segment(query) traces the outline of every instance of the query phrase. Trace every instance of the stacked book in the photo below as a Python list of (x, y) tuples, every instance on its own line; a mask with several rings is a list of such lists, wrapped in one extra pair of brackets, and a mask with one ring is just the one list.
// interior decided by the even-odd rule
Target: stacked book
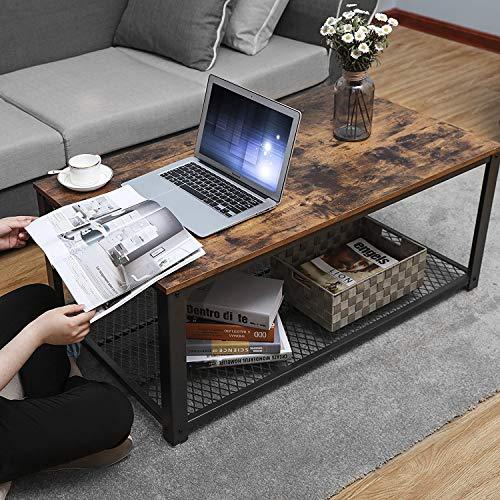
[(187, 361), (191, 363), (205, 363), (210, 366), (233, 365), (289, 360), (291, 349), (283, 325), (278, 313), (283, 297), (283, 281), (250, 275), (238, 272), (233, 272), (222, 276), (207, 286), (195, 290), (188, 300), (186, 334)]

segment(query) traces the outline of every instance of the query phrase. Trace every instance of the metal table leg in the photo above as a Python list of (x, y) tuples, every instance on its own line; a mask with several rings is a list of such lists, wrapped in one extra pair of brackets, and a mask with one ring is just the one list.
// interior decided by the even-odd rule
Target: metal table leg
[(166, 295), (157, 290), (158, 324), (161, 395), (163, 436), (170, 445), (176, 445), (187, 440), (189, 433), (187, 407), (187, 374), (185, 328), (186, 304), (186, 297), (182, 294)]
[[(57, 272), (52, 266), (49, 260), (45, 256), (46, 267), (49, 285), (54, 289), (57, 295), (58, 300), (60, 304), (64, 304), (65, 300), (64, 295), (63, 283), (61, 277)], [(54, 208), (49, 204), (48, 204), (46, 199), (37, 192), (37, 199), (40, 217), (41, 216), (45, 215), (54, 210)]]
[(500, 155), (489, 157), (485, 170), (477, 216), (472, 245), (468, 269), (469, 273), (469, 281), (467, 287), (469, 291), (477, 287), (484, 252), (485, 244), (491, 212), (499, 169)]

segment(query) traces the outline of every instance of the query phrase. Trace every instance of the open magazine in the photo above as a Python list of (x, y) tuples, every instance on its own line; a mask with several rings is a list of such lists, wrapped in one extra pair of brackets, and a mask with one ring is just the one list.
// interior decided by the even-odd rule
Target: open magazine
[(97, 309), (93, 322), (114, 310), (157, 281), (205, 254), (200, 243), (188, 232), (168, 209), (139, 195), (131, 186), (125, 186), (106, 194), (62, 207), (36, 220), (28, 226), (27, 231), (44, 252), (51, 263), (58, 272), (77, 303), (85, 305), (85, 310)]

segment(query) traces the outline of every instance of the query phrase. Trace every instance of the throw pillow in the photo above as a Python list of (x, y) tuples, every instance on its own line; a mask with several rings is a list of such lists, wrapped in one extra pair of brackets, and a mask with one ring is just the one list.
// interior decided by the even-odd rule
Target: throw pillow
[(230, 19), (224, 40), (224, 44), (234, 49), (249, 55), (254, 55), (267, 46), (275, 28), (289, 1), (290, 0), (238, 0), (234, 8), (234, 11)]
[(121, 20), (114, 37), (114, 44), (155, 53), (172, 59), (189, 67), (204, 71), (209, 70), (215, 62), (218, 48), (224, 35), (224, 29), (232, 9), (231, 0), (130, 0)]

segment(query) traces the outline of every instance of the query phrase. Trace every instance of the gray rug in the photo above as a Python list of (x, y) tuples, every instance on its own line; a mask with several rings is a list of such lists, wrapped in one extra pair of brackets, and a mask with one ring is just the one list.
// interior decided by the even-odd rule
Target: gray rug
[[(133, 435), (136, 445), (133, 455), (123, 463), (108, 470), (89, 473), (43, 473), (17, 480), (11, 495), (13, 499), (45, 498), (56, 499), (123, 499), (132, 498), (175, 499), (278, 498), (282, 499), (325, 498), (405, 450), (498, 389), (500, 383), (500, 192), (496, 200), (479, 288), (470, 293), (462, 292), (314, 370), (193, 433), (185, 444), (172, 449), (162, 440), (157, 423), (137, 404)], [(470, 173), (378, 213), (378, 218), (462, 262), (467, 260), (482, 174), (482, 170)], [(107, 375), (88, 357), (85, 361), (87, 375)]]

